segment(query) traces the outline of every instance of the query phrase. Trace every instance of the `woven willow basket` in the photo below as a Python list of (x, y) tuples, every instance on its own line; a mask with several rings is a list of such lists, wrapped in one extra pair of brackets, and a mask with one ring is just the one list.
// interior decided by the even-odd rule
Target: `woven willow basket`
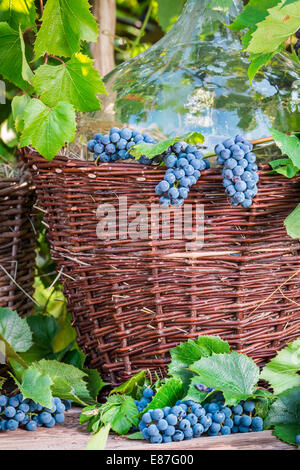
[(141, 368), (148, 368), (164, 375), (169, 359), (168, 350), (180, 342), (203, 334), (219, 335), (230, 343), (237, 351), (249, 354), (261, 365), (289, 341), (300, 336), (300, 244), (287, 236), (282, 222), (300, 200), (300, 178), (287, 179), (269, 174), (269, 166), (260, 167), (259, 194), (250, 210), (231, 206), (225, 197), (220, 169), (205, 170), (187, 202), (204, 203), (205, 225), (205, 244), (199, 252), (186, 252), (186, 240), (165, 240), (149, 238), (144, 240), (99, 240), (96, 235), (97, 218), (96, 213), (99, 204), (108, 203), (118, 207), (119, 196), (128, 196), (128, 205), (139, 203), (147, 205), (158, 202), (153, 189), (165, 174), (163, 169), (131, 163), (103, 164), (97, 167), (91, 163), (59, 157), (48, 163), (36, 153), (26, 150), (22, 152), (31, 169), (40, 204), (46, 212), (45, 219), (50, 228), (48, 234), (53, 257), (59, 269), (68, 275), (65, 290), (78, 334), (79, 344), (89, 356), (90, 366), (98, 369), (115, 384), (125, 380)]
[(32, 312), (33, 307), (33, 303), (30, 298), (33, 293), (33, 286), (35, 262), (35, 242), (36, 238), (34, 226), (34, 221), (33, 206), (35, 199), (35, 193), (34, 188), (28, 174), (21, 169), (14, 171), (15, 175), (10, 177), (0, 177), (0, 306), (9, 308), (16, 311), (21, 315), (26, 315)]

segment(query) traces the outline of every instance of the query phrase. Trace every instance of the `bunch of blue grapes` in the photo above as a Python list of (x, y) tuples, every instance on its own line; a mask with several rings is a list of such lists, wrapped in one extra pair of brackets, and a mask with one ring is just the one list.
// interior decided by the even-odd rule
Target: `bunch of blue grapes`
[(216, 145), (215, 150), (217, 156), (217, 163), (223, 166), (223, 184), (225, 188), (225, 193), (230, 197), (230, 201), (233, 206), (241, 205), (245, 209), (250, 208), (252, 204), (252, 200), (256, 195), (258, 191), (257, 184), (259, 180), (258, 172), (258, 167), (256, 163), (256, 155), (252, 152), (253, 144), (246, 140), (241, 136), (237, 135), (234, 140), (230, 138), (223, 141), (223, 143)]
[[(122, 130), (117, 127), (112, 127), (108, 134), (103, 135), (99, 133), (94, 135), (93, 139), (88, 142), (88, 150), (94, 153), (94, 159), (97, 163), (100, 162), (105, 163), (120, 160), (135, 159), (130, 153), (130, 148), (134, 145), (146, 142), (146, 143), (155, 144), (155, 139), (149, 134), (142, 134), (138, 131), (125, 127)], [(142, 164), (151, 164), (153, 160), (142, 155), (138, 161)]]
[(71, 401), (67, 400), (62, 400), (58, 398), (52, 398), (52, 409), (45, 408), (41, 405), (36, 403), (29, 399), (23, 399), (23, 394), (16, 394), (15, 396), (9, 397), (0, 394), (0, 431), (14, 431), (19, 428), (29, 431), (34, 431), (39, 427), (53, 428), (58, 423), (63, 423), (65, 419), (65, 411), (71, 408)]
[(146, 387), (143, 392), (143, 395), (140, 400), (135, 400), (135, 402), (137, 406), (139, 412), (142, 412), (149, 404), (152, 400), (154, 396), (154, 391), (150, 388), (152, 387)]
[(232, 407), (228, 407), (224, 405), (224, 400), (213, 400), (203, 406), (191, 400), (179, 401), (172, 407), (167, 406), (162, 409), (151, 409), (144, 413), (139, 423), (138, 427), (145, 439), (154, 444), (166, 443), (192, 439), (205, 434), (209, 436), (228, 435), (232, 433), (258, 432), (263, 430), (263, 420), (255, 412), (255, 403), (250, 400), (240, 403), (236, 406)]
[(209, 168), (209, 162), (204, 157), (203, 153), (193, 145), (189, 145), (185, 142), (177, 142), (168, 149), (163, 155), (163, 160), (167, 168), (164, 179), (158, 183), (155, 189), (156, 194), (160, 196), (160, 206), (167, 207), (170, 205), (179, 206), (183, 205), (184, 201), (188, 196), (191, 187), (196, 184), (201, 175), (201, 171)]

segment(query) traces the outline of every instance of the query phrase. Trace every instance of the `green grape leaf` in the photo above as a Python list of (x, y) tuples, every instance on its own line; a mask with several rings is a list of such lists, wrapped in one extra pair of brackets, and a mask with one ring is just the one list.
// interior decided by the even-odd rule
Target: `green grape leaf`
[(299, 168), (295, 166), (289, 158), (282, 158), (280, 159), (274, 160), (269, 162), (269, 163), (273, 170), (269, 172), (272, 174), (277, 173), (278, 173), (289, 178), (293, 178), (299, 171)]
[(272, 405), (268, 414), (264, 422), (264, 428), (274, 428), (274, 434), (280, 439), (290, 444), (295, 445), (295, 437), (300, 434), (300, 387), (295, 387), (282, 393)]
[(143, 436), (142, 432), (138, 431), (140, 432), (137, 432), (130, 434), (124, 437), (128, 438), (126, 439), (135, 440), (145, 440), (144, 436)]
[(261, 378), (269, 382), (269, 383), (276, 394), (280, 394), (286, 390), (297, 386), (300, 387), (300, 377), (299, 373), (300, 369), (300, 338), (293, 342), (289, 343), (285, 348), (278, 352), (276, 356), (264, 367), (261, 373)]
[(85, 380), (87, 382), (87, 386), (90, 396), (95, 400), (96, 400), (99, 393), (105, 386), (109, 385), (109, 383), (103, 381), (98, 371), (94, 369), (90, 369), (84, 368), (86, 369), (82, 369), (87, 376)]
[(48, 107), (38, 99), (32, 99), (25, 109), (24, 120), (25, 124), (20, 143), (21, 147), (27, 146), (31, 144), (39, 153), (50, 161), (66, 143), (74, 140), (76, 125), (74, 108), (69, 103), (61, 102), (52, 108)]
[(19, 352), (24, 352), (28, 350), (32, 345), (32, 334), (25, 318), (21, 318), (16, 312), (9, 309), (0, 307), (0, 340), (5, 341), (14, 351)]
[(137, 426), (139, 419), (139, 413), (137, 407), (133, 398), (129, 396), (123, 395), (115, 395), (108, 397), (107, 401), (104, 406), (102, 417), (102, 421), (104, 425), (112, 424), (111, 425), (112, 430), (119, 434), (127, 434), (132, 426)]
[(0, 5), (0, 21), (6, 22), (14, 29), (18, 31), (19, 25), (24, 29), (34, 26), (36, 18), (35, 0), (1, 0)]
[(24, 90), (28, 87), (28, 82), (25, 81), (22, 76), (23, 58), (22, 52), (19, 32), (14, 30), (5, 22), (0, 22), (0, 41), (1, 45), (0, 54), (0, 74), (14, 84), (20, 88)]
[(32, 315), (27, 318), (27, 321), (32, 332), (34, 345), (38, 347), (43, 354), (45, 356), (53, 352), (52, 343), (55, 337), (59, 332), (60, 328), (56, 319), (52, 316), (39, 314), (37, 315)]
[(184, 141), (190, 144), (194, 144), (205, 141), (203, 135), (198, 132), (189, 133), (176, 137), (170, 138), (153, 145), (154, 144), (144, 143), (135, 145), (130, 148), (130, 154), (137, 159), (142, 155), (146, 155), (148, 158), (152, 158), (163, 153), (165, 151), (172, 145), (176, 142)]
[(102, 426), (100, 430), (94, 435), (88, 443), (86, 447), (86, 450), (105, 450), (106, 445), (110, 430), (111, 426), (110, 424), (105, 425), (107, 426)]
[(296, 32), (299, 27), (300, 21), (300, 0), (292, 4), (282, 7), (282, 2), (272, 8), (268, 9), (268, 16), (262, 21), (257, 24), (257, 29), (253, 32), (251, 40), (247, 48), (247, 52), (258, 53), (268, 53), (276, 51), (290, 36)]
[(98, 71), (93, 68), (93, 60), (81, 53), (74, 55), (71, 59), (64, 64), (56, 66), (46, 64), (39, 67), (36, 72), (33, 81), (34, 87), (40, 95), (41, 100), (47, 105), (52, 107), (61, 101), (65, 101), (73, 105), (76, 110), (83, 111), (91, 111), (100, 109), (100, 102), (96, 95), (106, 93), (105, 88)]
[(29, 368), (24, 372), (22, 379), (22, 383), (19, 383), (15, 377), (14, 379), (18, 386), (20, 391), (23, 395), (24, 399), (31, 399), (35, 402), (38, 403), (47, 408), (52, 408), (52, 394), (51, 389), (52, 381), (50, 377), (46, 374), (44, 374), (35, 369)]
[(293, 209), (292, 213), (287, 216), (284, 222), (284, 224), (286, 228), (287, 234), (292, 238), (300, 239), (300, 204), (298, 204), (294, 210)]
[(42, 25), (37, 35), (34, 48), (36, 57), (39, 57), (47, 52), (50, 54), (66, 57), (70, 57), (80, 49), (80, 40), (85, 40), (89, 42), (96, 42), (98, 33), (98, 26), (95, 19), (90, 11), (90, 6), (87, 0), (47, 0), (42, 20)]
[(86, 380), (87, 374), (71, 365), (59, 362), (55, 360), (47, 360), (43, 359), (42, 361), (36, 362), (31, 365), (31, 368), (39, 371), (40, 373), (49, 375), (53, 383), (51, 387), (53, 395), (61, 397), (63, 393), (65, 394), (64, 398), (72, 394), (73, 398), (68, 398), (85, 405), (93, 403), (94, 401), (89, 392)]
[(251, 86), (255, 76), (260, 69), (262, 67), (268, 63), (272, 58), (279, 50), (275, 51), (277, 52), (262, 54), (251, 54), (249, 60), (250, 58), (251, 62), (248, 68), (248, 75)]
[(163, 30), (166, 31), (176, 20), (182, 9), (183, 5), (183, 0), (158, 0), (158, 12), (157, 12), (159, 23)]
[(287, 135), (275, 129), (271, 128), (270, 131), (273, 137), (276, 144), (281, 150), (282, 154), (286, 154), (291, 160), (294, 165), (300, 169), (300, 140), (294, 135)]
[(179, 378), (173, 377), (174, 378), (167, 379), (163, 385), (157, 390), (156, 394), (152, 400), (148, 405), (143, 411), (143, 414), (150, 409), (162, 408), (166, 406), (171, 406), (175, 405), (176, 401), (182, 399), (184, 392), (183, 386), (181, 381)]
[(282, 5), (282, 7), (286, 6), (293, 3), (297, 2), (299, 0), (285, 0)]
[(230, 354), (217, 354), (213, 353), (210, 357), (204, 357), (190, 366), (190, 369), (198, 375), (199, 383), (204, 384), (208, 387), (212, 387), (223, 393), (225, 399), (225, 403), (229, 406), (235, 405), (241, 401), (254, 396), (259, 376), (259, 369), (252, 359), (243, 354), (238, 353), (234, 351)]
[(12, 106), (12, 113), (16, 130), (21, 133), (24, 127), (24, 115), (25, 109), (28, 104), (30, 101), (30, 97), (26, 94), (22, 95), (18, 95), (13, 98), (11, 106)]
[(110, 395), (113, 394), (118, 393), (128, 395), (134, 397), (132, 398), (137, 398), (136, 395), (139, 387), (143, 385), (144, 385), (146, 378), (147, 371), (146, 370), (142, 370), (136, 374), (127, 381), (119, 386), (113, 389), (110, 393)]
[(199, 378), (199, 376), (195, 375), (191, 378), (186, 396), (185, 395), (184, 400), (192, 400), (198, 403), (201, 403), (206, 400), (207, 397), (214, 394), (215, 392), (213, 391), (208, 393), (206, 392), (201, 392), (197, 389), (197, 385), (200, 383)]
[(22, 32), (21, 27), (19, 27), (19, 32), (20, 42), (22, 57), (22, 78), (26, 81), (30, 83), (31, 83), (33, 77), (33, 73), (28, 64), (25, 51), (25, 45)]
[(170, 376), (180, 377), (186, 389), (191, 379), (194, 374), (188, 369), (190, 365), (194, 363), (202, 357), (208, 357), (213, 353), (229, 353), (230, 347), (228, 343), (217, 336), (200, 336), (195, 340), (189, 340), (170, 350), (171, 358), (171, 362), (169, 365), (168, 372)]
[(268, 14), (268, 9), (276, 6), (279, 2), (279, 0), (250, 0), (239, 15), (237, 17), (233, 23), (229, 27), (233, 30), (239, 30), (243, 29), (247, 27), (253, 27), (264, 20)]

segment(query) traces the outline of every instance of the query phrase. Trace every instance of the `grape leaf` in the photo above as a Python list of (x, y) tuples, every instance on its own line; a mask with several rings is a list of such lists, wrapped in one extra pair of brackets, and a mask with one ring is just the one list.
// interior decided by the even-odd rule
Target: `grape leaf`
[(23, 61), (22, 56), (22, 52), (20, 39), (19, 32), (14, 30), (5, 22), (0, 22), (0, 41), (1, 45), (0, 52), (0, 74), (11, 82), (16, 85), (20, 88), (24, 90), (28, 87), (28, 83), (23, 79), (22, 74), (22, 65)]
[(289, 178), (293, 178), (299, 171), (299, 168), (295, 166), (289, 158), (283, 158), (268, 162), (273, 169), (274, 170), (269, 173), (278, 173)]
[(109, 385), (109, 383), (103, 381), (98, 371), (94, 369), (90, 369), (84, 368), (86, 369), (82, 369), (87, 376), (85, 380), (87, 382), (87, 386), (90, 396), (95, 400), (96, 400), (99, 393), (105, 386)]
[(25, 109), (28, 104), (30, 101), (30, 97), (26, 94), (22, 95), (18, 95), (13, 98), (11, 106), (12, 106), (12, 113), (16, 130), (21, 133), (24, 127), (24, 115)]
[(101, 427), (100, 431), (97, 432), (88, 443), (86, 447), (86, 450), (105, 450), (105, 449), (111, 426), (112, 425), (108, 424), (105, 426)]
[(154, 144), (144, 143), (135, 145), (130, 148), (130, 154), (137, 159), (142, 155), (146, 155), (148, 158), (152, 158), (163, 153), (167, 149), (176, 142), (185, 141), (190, 144), (193, 144), (204, 141), (203, 135), (198, 132), (189, 133), (176, 137), (170, 138), (153, 145)]
[(39, 314), (37, 315), (32, 315), (27, 318), (27, 321), (32, 332), (34, 345), (38, 347), (42, 352), (45, 357), (48, 354), (53, 352), (52, 343), (53, 340), (60, 330), (57, 320), (52, 316)]
[(145, 440), (144, 436), (143, 436), (142, 432), (138, 431), (138, 432), (133, 433), (126, 436), (124, 436), (128, 439), (133, 440)]
[(42, 101), (49, 106), (54, 106), (61, 101), (65, 101), (73, 105), (76, 110), (83, 111), (91, 111), (100, 109), (100, 102), (96, 95), (106, 93), (105, 88), (98, 71), (93, 68), (93, 60), (81, 53), (74, 55), (71, 59), (64, 64), (56, 66), (46, 64), (39, 67), (36, 72), (33, 81), (34, 87), (40, 95)]
[(146, 370), (142, 370), (136, 374), (127, 381), (119, 386), (113, 389), (110, 393), (111, 394), (118, 393), (128, 395), (134, 397), (132, 398), (136, 398), (136, 394), (139, 386), (140, 386), (144, 385), (147, 372)]
[(166, 31), (170, 26), (176, 20), (182, 9), (183, 5), (183, 0), (158, 0), (158, 10), (157, 12), (159, 23), (163, 30)]
[(175, 405), (176, 401), (180, 400), (184, 396), (184, 391), (182, 383), (180, 379), (173, 377), (174, 378), (167, 379), (165, 383), (158, 389), (156, 394), (152, 400), (148, 405), (143, 411), (143, 414), (150, 409), (162, 408), (166, 406), (171, 406)]
[(243, 354), (238, 353), (234, 351), (230, 354), (217, 354), (213, 353), (210, 357), (204, 357), (190, 366), (190, 369), (198, 375), (199, 382), (209, 387), (214, 387), (216, 391), (222, 392), (224, 396), (226, 404), (229, 406), (235, 405), (241, 401), (253, 397), (259, 377), (259, 369), (252, 359)]
[(300, 169), (300, 140), (296, 136), (292, 135), (287, 135), (275, 129), (271, 128), (270, 130), (276, 144), (280, 149), (282, 153), (287, 155), (290, 158), (294, 165)]
[(284, 222), (288, 235), (292, 238), (300, 239), (300, 204), (298, 204), (296, 208), (292, 211), (292, 213), (287, 216)]
[(28, 350), (32, 345), (32, 334), (28, 325), (26, 319), (20, 317), (16, 312), (9, 309), (0, 307), (0, 339), (6, 341), (14, 351), (19, 352), (24, 352)]
[(52, 408), (52, 396), (51, 389), (52, 381), (50, 377), (46, 374), (44, 374), (35, 369), (29, 368), (24, 372), (22, 379), (22, 383), (19, 383), (15, 377), (14, 380), (18, 386), (20, 391), (23, 395), (24, 399), (28, 398), (33, 400), (36, 403), (38, 403), (47, 408)]
[(290, 444), (295, 445), (295, 436), (300, 434), (300, 387), (295, 387), (282, 393), (272, 405), (264, 423), (265, 428), (269, 428), (274, 427), (274, 434), (280, 439)]
[(47, 52), (51, 54), (65, 57), (69, 57), (80, 50), (80, 40), (85, 40), (89, 42), (94, 42), (97, 40), (98, 28), (96, 21), (90, 11), (90, 6), (87, 0), (47, 0), (42, 20), (42, 25), (37, 35), (34, 48), (36, 56), (39, 57)]
[(20, 24), (23, 29), (29, 28), (35, 24), (36, 15), (36, 11), (35, 4), (34, 0), (1, 0), (0, 5), (0, 20), (8, 23), (13, 29), (18, 30)]
[(31, 144), (39, 153), (50, 161), (66, 143), (74, 140), (76, 126), (74, 109), (69, 103), (61, 102), (52, 108), (48, 107), (38, 99), (32, 99), (26, 107), (24, 117), (25, 126), (20, 141), (20, 146), (23, 147)]
[(279, 0), (250, 0), (241, 13), (237, 17), (233, 23), (229, 27), (233, 30), (240, 30), (252, 26), (256, 26), (257, 23), (261, 22), (265, 19), (268, 14), (268, 9), (276, 6), (279, 2)]
[(171, 357), (172, 359), (168, 371), (169, 375), (179, 377), (182, 381), (185, 388), (187, 387), (193, 375), (195, 375), (187, 368), (202, 357), (209, 357), (213, 352), (218, 354), (221, 353), (228, 353), (230, 350), (229, 344), (217, 336), (200, 336), (195, 340), (189, 340), (170, 350)]
[(260, 54), (251, 54), (249, 58), (251, 62), (248, 68), (248, 75), (250, 83), (251, 84), (256, 74), (260, 69), (262, 67), (268, 63), (272, 58), (279, 50), (276, 51), (272, 53)]
[(113, 395), (108, 398), (103, 411), (102, 418), (102, 422), (106, 425), (111, 424), (112, 430), (119, 434), (127, 434), (132, 426), (137, 426), (139, 419), (139, 413), (137, 407), (133, 398), (129, 396), (123, 395)]
[(290, 4), (297, 2), (299, 0), (285, 0), (283, 3), (282, 7), (283, 7)]
[(33, 73), (28, 64), (25, 52), (25, 45), (22, 32), (21, 27), (19, 27), (19, 32), (20, 42), (22, 57), (22, 78), (26, 81), (30, 83), (31, 83), (33, 77)]
[(300, 375), (298, 375), (300, 370), (300, 338), (293, 342), (289, 343), (285, 348), (278, 352), (276, 356), (264, 367), (261, 373), (261, 378), (268, 381), (274, 391), (274, 393), (279, 394), (288, 389), (298, 386), (300, 387)]
[(290, 36), (296, 32), (299, 27), (300, 21), (300, 0), (292, 4), (282, 7), (282, 2), (272, 8), (268, 9), (269, 15), (262, 21), (257, 24), (257, 29), (253, 32), (251, 40), (246, 50), (253, 53), (268, 53), (276, 51)]

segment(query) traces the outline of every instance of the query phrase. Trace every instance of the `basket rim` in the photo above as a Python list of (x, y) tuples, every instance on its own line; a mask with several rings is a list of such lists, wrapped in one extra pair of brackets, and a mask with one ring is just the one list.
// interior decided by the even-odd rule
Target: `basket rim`
[[(30, 161), (30, 165), (34, 171), (38, 169), (34, 162), (44, 169), (49, 168), (56, 168), (57, 170), (65, 168), (69, 171), (92, 172), (101, 173), (105, 171), (105, 173), (109, 167), (110, 171), (113, 169), (119, 170), (120, 168), (124, 169), (124, 173), (131, 169), (135, 171), (139, 169), (142, 173), (146, 170), (151, 171), (161, 171), (165, 169), (158, 165), (142, 165), (137, 162), (126, 163), (125, 161), (119, 162), (99, 163), (101, 164), (96, 165), (91, 161), (86, 160), (74, 159), (61, 155), (56, 155), (52, 160), (48, 160), (42, 156), (35, 150), (29, 147), (23, 147), (18, 150), (21, 158), (26, 161)], [(201, 174), (207, 175), (210, 174), (220, 174), (223, 168), (211, 168), (202, 171)], [(258, 163), (258, 170), (263, 172), (272, 171), (271, 165), (264, 163)], [(276, 176), (279, 178), (285, 179), (284, 175), (277, 174)], [(296, 179), (298, 175), (297, 175), (290, 179)]]

